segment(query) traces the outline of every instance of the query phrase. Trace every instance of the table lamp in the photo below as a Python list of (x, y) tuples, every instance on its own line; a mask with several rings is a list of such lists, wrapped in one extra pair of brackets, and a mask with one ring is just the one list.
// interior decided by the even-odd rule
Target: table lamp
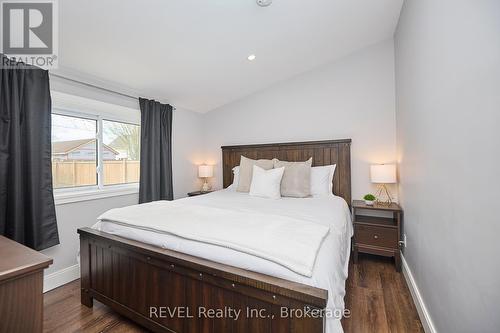
[(199, 165), (198, 170), (198, 177), (204, 179), (204, 182), (201, 189), (202, 192), (206, 192), (210, 191), (210, 186), (208, 182), (208, 178), (213, 177), (213, 166), (211, 165)]
[[(396, 164), (383, 164), (379, 165), (370, 165), (371, 182), (374, 183), (379, 184), (379, 188), (376, 195), (378, 205), (379, 204), (391, 205), (392, 199), (391, 195), (386, 186), (386, 184), (392, 184), (397, 182), (396, 177)], [(387, 197), (387, 200), (380, 200), (381, 197), (384, 192)]]

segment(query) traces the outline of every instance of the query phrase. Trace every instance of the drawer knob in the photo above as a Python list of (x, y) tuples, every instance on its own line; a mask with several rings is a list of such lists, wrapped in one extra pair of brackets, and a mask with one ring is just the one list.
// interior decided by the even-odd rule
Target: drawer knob
[(374, 239), (378, 239), (379, 238), (378, 235), (374, 235)]

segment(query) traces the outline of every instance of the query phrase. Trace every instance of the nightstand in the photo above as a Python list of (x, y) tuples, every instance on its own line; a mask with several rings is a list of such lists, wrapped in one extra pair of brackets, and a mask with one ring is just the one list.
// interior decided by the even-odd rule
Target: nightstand
[(189, 196), (189, 197), (201, 195), (207, 194), (213, 192), (211, 191), (193, 191), (195, 192), (190, 192), (186, 194)]
[[(352, 205), (353, 213), (354, 232), (353, 261), (357, 263), (359, 252), (372, 254), (395, 258), (396, 271), (401, 271), (401, 263), (399, 243), (402, 218), (403, 211), (399, 205), (394, 203), (387, 205), (374, 204), (373, 206), (366, 205), (364, 201), (358, 200), (354, 200)], [(367, 216), (367, 212), (373, 212), (374, 216), (378, 212), (384, 212), (392, 217)], [(359, 210), (364, 210), (361, 215)]]

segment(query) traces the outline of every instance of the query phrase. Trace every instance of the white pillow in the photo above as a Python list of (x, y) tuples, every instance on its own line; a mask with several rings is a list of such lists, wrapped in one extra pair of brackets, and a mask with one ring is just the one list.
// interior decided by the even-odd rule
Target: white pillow
[(336, 164), (334, 165), (320, 166), (311, 168), (311, 195), (317, 195), (332, 194), (332, 184), (334, 173), (336, 168)]
[(236, 191), (239, 181), (239, 171), (240, 167), (239, 166), (235, 166), (237, 167), (232, 168), (233, 176), (233, 181), (230, 186), (227, 187), (227, 190), (234, 191)]
[(273, 199), (277, 199), (281, 198), (280, 186), (284, 171), (284, 167), (274, 169), (266, 170), (258, 166), (254, 165), (253, 168), (252, 182), (251, 182), (249, 194), (253, 196), (268, 198)]
[(253, 170), (253, 165), (257, 165), (262, 168), (266, 170), (273, 169), (273, 160), (262, 159), (256, 160), (250, 159), (242, 155), (240, 159), (239, 182), (237, 186), (237, 191), (240, 192), (248, 193), (250, 188), (252, 178)]

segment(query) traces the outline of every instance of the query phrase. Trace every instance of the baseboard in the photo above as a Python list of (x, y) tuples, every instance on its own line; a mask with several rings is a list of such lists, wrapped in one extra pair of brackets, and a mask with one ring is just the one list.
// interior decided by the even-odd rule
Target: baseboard
[(430, 315), (424, 302), (414, 278), (412, 273), (403, 255), (401, 254), (402, 267), (402, 271), (408, 286), (415, 305), (424, 329), (425, 333), (437, 333), (433, 323)]
[(80, 268), (79, 264), (74, 265), (44, 276), (44, 284), (43, 291), (44, 293), (80, 278)]

